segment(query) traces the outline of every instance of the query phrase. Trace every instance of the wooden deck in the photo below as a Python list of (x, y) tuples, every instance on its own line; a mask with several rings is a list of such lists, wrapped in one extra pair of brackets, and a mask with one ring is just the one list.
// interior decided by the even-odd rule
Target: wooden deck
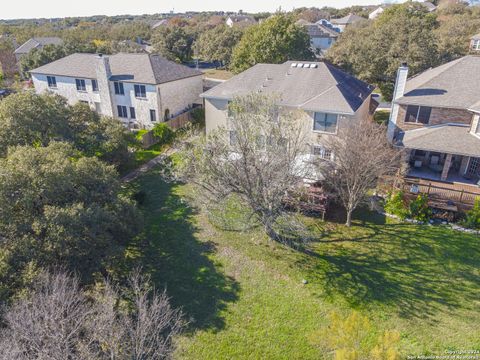
[(438, 207), (457, 207), (461, 210), (472, 208), (476, 198), (480, 198), (480, 186), (461, 183), (450, 183), (416, 178), (406, 177), (400, 186), (405, 193), (410, 196), (422, 193), (428, 195), (431, 202)]

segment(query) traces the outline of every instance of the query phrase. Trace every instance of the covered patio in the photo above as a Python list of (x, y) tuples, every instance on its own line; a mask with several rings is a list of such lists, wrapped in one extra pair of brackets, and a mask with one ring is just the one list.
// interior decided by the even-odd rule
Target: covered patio
[(402, 146), (409, 150), (408, 160), (410, 168), (407, 176), (411, 177), (451, 183), (457, 183), (466, 184), (472, 186), (478, 186), (480, 179), (480, 138), (470, 132), (470, 127), (456, 124), (447, 124), (443, 125), (435, 126), (408, 131), (402, 134), (397, 145)]

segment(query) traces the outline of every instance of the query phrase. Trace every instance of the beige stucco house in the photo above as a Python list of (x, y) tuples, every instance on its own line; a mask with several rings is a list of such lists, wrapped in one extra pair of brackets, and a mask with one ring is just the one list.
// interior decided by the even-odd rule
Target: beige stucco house
[(334, 159), (334, 155), (326, 145), (328, 137), (337, 136), (339, 129), (349, 123), (370, 116), (375, 103), (371, 96), (373, 87), (355, 78), (326, 62), (301, 62), (289, 61), (282, 64), (258, 64), (240, 74), (202, 94), (204, 99), (206, 115), (206, 128), (207, 134), (219, 128), (224, 128), (228, 130), (228, 103), (236, 97), (246, 95), (253, 92), (276, 95), (280, 98), (279, 106), (291, 109), (300, 110), (303, 115), (301, 121), (307, 135), (306, 151), (311, 155), (327, 159)]

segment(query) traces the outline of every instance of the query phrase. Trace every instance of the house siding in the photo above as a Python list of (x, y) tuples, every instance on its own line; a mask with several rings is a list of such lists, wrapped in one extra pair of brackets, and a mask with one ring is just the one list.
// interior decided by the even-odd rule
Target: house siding
[(161, 109), (159, 112), (159, 119), (164, 120), (165, 110), (168, 108), (170, 115), (174, 116), (191, 107), (195, 103), (201, 103), (200, 95), (203, 91), (203, 80), (201, 75), (187, 78), (162, 84), (158, 85), (158, 89), (160, 96), (160, 105)]

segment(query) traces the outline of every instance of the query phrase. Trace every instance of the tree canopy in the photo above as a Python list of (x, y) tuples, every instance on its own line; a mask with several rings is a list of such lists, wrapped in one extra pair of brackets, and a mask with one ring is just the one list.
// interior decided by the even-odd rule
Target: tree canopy
[(85, 104), (78, 103), (72, 106), (67, 104), (63, 97), (56, 95), (44, 94), (40, 95), (30, 92), (23, 92), (6, 97), (0, 104), (0, 156), (5, 155), (9, 146), (26, 145), (47, 146), (52, 140), (69, 142), (78, 150), (88, 156), (96, 156), (112, 164), (122, 167), (130, 161), (130, 156), (128, 148), (132, 136), (118, 120), (100, 116)]
[(314, 56), (310, 48), (310, 40), (308, 35), (303, 28), (296, 25), (294, 15), (279, 13), (267, 19), (261, 23), (253, 26), (247, 29), (244, 35), (234, 50), (232, 58), (231, 68), (235, 73), (239, 73), (258, 63), (282, 63), (288, 60), (312, 60)]
[(329, 60), (366, 81), (379, 86), (385, 98), (391, 98), (397, 69), (402, 62), (408, 62), (410, 70), (412, 75), (439, 64), (438, 47), (434, 31), (438, 25), (435, 15), (428, 12), (422, 5), (409, 2), (405, 4), (395, 5), (386, 9), (376, 21), (353, 27), (347, 28), (340, 38), (327, 54)]
[(241, 39), (243, 33), (242, 30), (237, 27), (230, 28), (224, 24), (220, 24), (214, 28), (206, 31), (201, 34), (195, 43), (194, 48), (197, 56), (202, 59), (208, 61), (216, 61), (220, 62), (224, 65), (229, 65), (231, 60), (233, 49)]
[(79, 273), (83, 279), (87, 279), (96, 272), (105, 272), (109, 262), (113, 260), (122, 248), (138, 229), (138, 218), (134, 205), (122, 195), (117, 173), (113, 167), (105, 164), (95, 157), (84, 157), (69, 144), (53, 142), (45, 147), (20, 146), (10, 149), (7, 156), (0, 160), (0, 223), (1, 281), (0, 295), (4, 296), (15, 289), (22, 286), (23, 275), (27, 276), (32, 267), (48, 267), (55, 264)]

